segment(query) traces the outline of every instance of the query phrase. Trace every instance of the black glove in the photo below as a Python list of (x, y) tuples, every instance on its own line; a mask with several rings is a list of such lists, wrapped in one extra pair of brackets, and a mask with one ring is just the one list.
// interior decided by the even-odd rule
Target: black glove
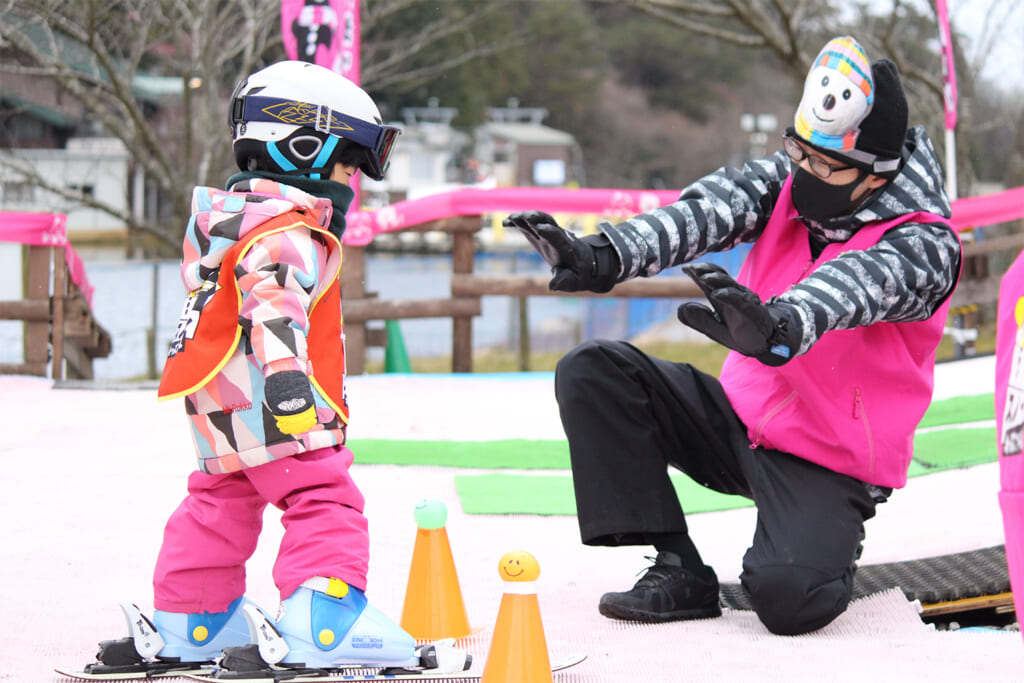
[(284, 434), (300, 434), (310, 431), (317, 423), (317, 419), (312, 391), (309, 379), (303, 372), (290, 370), (272, 374), (265, 378), (264, 392), (268, 407), (274, 417), (278, 430)]
[(798, 349), (802, 338), (802, 324), (794, 306), (779, 302), (763, 303), (755, 292), (735, 281), (724, 269), (709, 263), (697, 263), (683, 268), (705, 294), (712, 307), (690, 301), (679, 306), (677, 314), (681, 322), (701, 332), (717, 342), (744, 355), (753, 357), (766, 365), (779, 366), (789, 361)]
[(599, 293), (609, 292), (614, 286), (621, 268), (617, 254), (606, 235), (600, 234), (577, 238), (572, 232), (562, 229), (551, 215), (538, 211), (511, 214), (502, 222), (505, 227), (518, 229), (552, 268), (553, 275), (548, 287), (553, 291), (576, 291), (587, 290)]

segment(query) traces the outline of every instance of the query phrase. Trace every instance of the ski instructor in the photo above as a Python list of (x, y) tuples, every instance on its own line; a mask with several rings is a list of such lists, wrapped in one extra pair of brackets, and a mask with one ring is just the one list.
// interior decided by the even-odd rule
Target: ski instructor
[[(569, 445), (582, 542), (593, 546), (653, 545), (657, 558), (631, 590), (604, 594), (598, 608), (607, 617), (649, 623), (720, 616), (718, 578), (694, 546), (666, 465), (677, 468), (704, 487), (754, 500), (757, 510), (756, 528), (739, 576), (761, 621), (773, 634), (796, 635), (823, 628), (848, 608), (866, 521), (890, 494), (906, 484), (914, 431), (931, 400), (936, 348), (941, 338), (951, 295), (960, 273), (961, 252), (935, 151), (923, 128), (908, 129), (907, 104), (896, 65), (885, 59), (870, 63), (857, 40), (841, 36), (828, 42), (812, 63), (792, 125), (774, 156), (714, 172), (685, 188), (677, 201), (580, 239), (559, 227), (550, 215), (537, 211), (513, 214), (504, 223), (521, 231), (552, 266), (551, 290), (608, 292), (618, 283), (682, 264), (710, 303), (685, 302), (677, 309), (680, 321), (731, 349), (718, 379), (689, 365), (652, 357), (623, 341), (593, 340), (576, 347), (559, 362), (555, 377), (556, 396)], [(693, 261), (744, 242), (754, 243), (736, 279), (714, 265)]]

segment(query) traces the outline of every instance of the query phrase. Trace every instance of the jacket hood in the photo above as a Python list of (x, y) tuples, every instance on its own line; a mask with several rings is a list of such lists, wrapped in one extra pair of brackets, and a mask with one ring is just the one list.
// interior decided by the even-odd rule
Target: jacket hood
[(869, 197), (850, 215), (841, 216), (820, 222), (804, 220), (812, 232), (830, 242), (845, 241), (864, 224), (876, 221), (893, 219), (906, 214), (922, 211), (931, 213), (947, 218), (951, 217), (951, 206), (944, 188), (942, 170), (931, 141), (923, 127), (918, 126), (908, 130), (903, 150), (903, 165), (897, 176)]
[(251, 178), (235, 184), (230, 190), (208, 187), (195, 187), (192, 199), (192, 214), (185, 232), (182, 262), (182, 277), (189, 292), (198, 289), (219, 267), (227, 251), (247, 234), (267, 221), (296, 209), (307, 209), (325, 229), (330, 222), (332, 207), (331, 200), (314, 196), (294, 187), (271, 180), (259, 178)]

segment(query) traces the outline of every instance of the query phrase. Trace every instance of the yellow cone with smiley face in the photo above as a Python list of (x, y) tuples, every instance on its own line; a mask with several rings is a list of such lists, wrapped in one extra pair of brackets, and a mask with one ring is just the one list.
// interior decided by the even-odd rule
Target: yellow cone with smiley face
[(500, 560), (498, 569), (504, 588), (487, 659), (480, 683), (549, 683), (553, 680), (536, 590), (536, 583), (540, 573), (539, 562), (529, 553), (521, 549), (507, 552)]

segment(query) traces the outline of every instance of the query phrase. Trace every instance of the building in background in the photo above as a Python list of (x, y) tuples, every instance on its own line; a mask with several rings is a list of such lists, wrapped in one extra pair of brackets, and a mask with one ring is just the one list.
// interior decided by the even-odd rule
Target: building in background
[(558, 187), (583, 185), (581, 152), (578, 144), (571, 134), (543, 125), (549, 110), (532, 107), (520, 107), (517, 100), (512, 98), (506, 107), (497, 107), (489, 110), (491, 120), (474, 131), (474, 156), (478, 163), (488, 170), (496, 186), (504, 187), (509, 186), (527, 187), (531, 186)]
[[(110, 136), (52, 81), (37, 83), (28, 79), (6, 78), (0, 86), (0, 210), (56, 212), (68, 214), (68, 233), (74, 243), (130, 243), (126, 223), (89, 203), (102, 204), (144, 220), (160, 216), (166, 201), (133, 160), (122, 142)], [(537, 186), (561, 187), (582, 185), (582, 163), (579, 145), (571, 134), (543, 125), (547, 109), (519, 106), (514, 98), (506, 106), (489, 109), (490, 120), (469, 133), (452, 126), (458, 109), (441, 106), (437, 98), (430, 98), (426, 106), (401, 109), (403, 132), (384, 181), (361, 178), (363, 208), (371, 209), (467, 186), (482, 187)], [(182, 108), (183, 80), (139, 74), (133, 78), (133, 89), (149, 115), (172, 121)], [(26, 179), (14, 169), (17, 164), (26, 165), (49, 183), (80, 197), (61, 195)]]
[(360, 186), (364, 195), (363, 202), (367, 208), (377, 208), (394, 202), (447, 191), (464, 184), (465, 177), (460, 164), (472, 142), (469, 135), (450, 125), (458, 112), (456, 108), (439, 106), (439, 98), (431, 97), (425, 107), (406, 107), (401, 110), (402, 120), (394, 123), (401, 126), (403, 132), (393, 153), (390, 168), (382, 181), (373, 181), (363, 175)]
[(363, 178), (364, 205), (370, 208), (447, 191), (464, 186), (489, 187), (533, 186), (558, 187), (582, 185), (582, 163), (579, 145), (571, 134), (543, 125), (547, 109), (520, 107), (514, 99), (507, 106), (489, 109), (490, 120), (468, 134), (451, 126), (458, 109), (440, 106), (438, 98), (430, 98), (426, 107), (408, 107), (401, 110), (403, 132), (392, 158), (391, 168), (383, 181), (374, 181)]
[[(101, 242), (111, 244), (127, 243), (128, 227), (124, 221), (95, 206), (104, 205), (128, 215), (153, 217), (163, 210), (165, 199), (152, 183), (147, 183), (145, 176), (122, 142), (105, 131), (99, 122), (89, 117), (79, 102), (65, 93), (53, 79), (6, 72), (0, 86), (0, 210), (66, 213), (68, 234), (73, 243)], [(148, 117), (164, 118), (182, 107), (182, 79), (136, 75), (132, 82), (134, 94)], [(19, 172), (18, 168), (27, 169), (53, 187), (67, 191), (66, 196), (54, 191)]]

